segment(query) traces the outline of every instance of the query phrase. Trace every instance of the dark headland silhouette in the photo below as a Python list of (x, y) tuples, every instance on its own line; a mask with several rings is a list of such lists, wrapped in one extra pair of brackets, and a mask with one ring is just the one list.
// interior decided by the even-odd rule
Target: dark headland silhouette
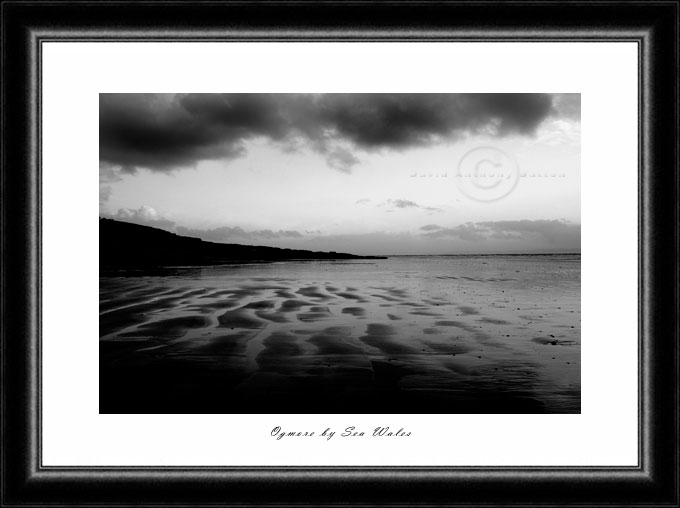
[(333, 260), (356, 259), (386, 259), (385, 257), (365, 256), (334, 252), (318, 252), (303, 250), (236, 244), (225, 244), (204, 241), (198, 238), (182, 236), (156, 228), (99, 217), (99, 226), (100, 270), (112, 270), (130, 268), (150, 268), (168, 266), (207, 265), (234, 263), (267, 262), (290, 260)]

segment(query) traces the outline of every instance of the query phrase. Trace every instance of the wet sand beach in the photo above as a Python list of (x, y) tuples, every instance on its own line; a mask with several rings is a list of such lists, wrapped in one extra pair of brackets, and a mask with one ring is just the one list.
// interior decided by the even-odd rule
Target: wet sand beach
[(281, 262), (266, 264), (173, 268), (151, 274), (119, 273), (100, 277), (100, 413), (580, 413), (580, 255), (552, 256), (400, 256), (382, 260)]

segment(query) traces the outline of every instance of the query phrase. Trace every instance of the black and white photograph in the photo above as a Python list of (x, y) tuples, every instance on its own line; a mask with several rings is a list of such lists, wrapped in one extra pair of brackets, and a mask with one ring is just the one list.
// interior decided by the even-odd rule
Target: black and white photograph
[(355, 414), (581, 414), (581, 96), (576, 93), (339, 93), (99, 94), (99, 411), (103, 414), (181, 413), (186, 414), (338, 413)]
[(282, 2), (72, 2), (1, 0), (3, 65), (0, 226), (2, 379), (0, 497), (2, 506), (247, 506), (678, 506), (678, 258), (678, 50), (680, 0), (608, 2)]

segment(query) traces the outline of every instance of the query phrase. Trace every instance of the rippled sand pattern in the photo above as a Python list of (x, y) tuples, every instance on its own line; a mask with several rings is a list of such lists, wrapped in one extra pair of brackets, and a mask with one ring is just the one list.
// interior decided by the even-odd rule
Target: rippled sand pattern
[(260, 265), (174, 269), (158, 275), (100, 278), (100, 412), (110, 413), (580, 413), (580, 256), (516, 256), (512, 257), (396, 257), (380, 261), (279, 263)]

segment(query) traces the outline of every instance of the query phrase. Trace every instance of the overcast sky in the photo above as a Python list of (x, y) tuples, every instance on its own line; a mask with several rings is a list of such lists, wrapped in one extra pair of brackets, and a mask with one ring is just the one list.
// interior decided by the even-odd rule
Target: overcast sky
[(580, 247), (580, 94), (100, 94), (100, 216), (144, 224), (211, 241), (372, 254), (430, 254), (579, 251)]

